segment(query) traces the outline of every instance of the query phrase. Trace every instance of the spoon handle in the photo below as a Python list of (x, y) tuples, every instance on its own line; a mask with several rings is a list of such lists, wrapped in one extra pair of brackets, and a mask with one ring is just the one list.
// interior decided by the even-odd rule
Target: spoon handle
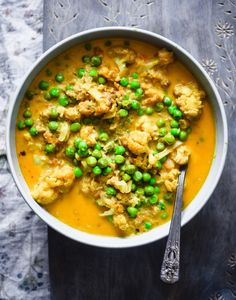
[(182, 199), (184, 187), (185, 173), (186, 175), (187, 165), (181, 167), (179, 176), (175, 202), (173, 214), (171, 222), (169, 234), (164, 255), (160, 276), (161, 280), (166, 283), (173, 284), (179, 280), (179, 271), (180, 249), (180, 237), (181, 221)]

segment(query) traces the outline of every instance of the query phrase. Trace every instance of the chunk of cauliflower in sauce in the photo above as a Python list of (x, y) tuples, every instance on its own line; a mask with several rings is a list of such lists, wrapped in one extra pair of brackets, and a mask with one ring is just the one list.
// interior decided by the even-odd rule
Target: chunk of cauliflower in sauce
[(55, 167), (50, 167), (45, 171), (43, 171), (39, 179), (38, 183), (34, 185), (32, 192), (32, 197), (39, 203), (45, 205), (51, 203), (59, 198), (63, 194), (69, 191), (74, 181), (75, 177), (72, 167), (64, 162), (60, 161)]
[(174, 89), (174, 93), (176, 97), (176, 103), (187, 118), (191, 120), (192, 119), (199, 117), (201, 113), (203, 105), (202, 101), (205, 97), (205, 92), (198, 88), (197, 84), (193, 83), (189, 83), (185, 84), (177, 84)]

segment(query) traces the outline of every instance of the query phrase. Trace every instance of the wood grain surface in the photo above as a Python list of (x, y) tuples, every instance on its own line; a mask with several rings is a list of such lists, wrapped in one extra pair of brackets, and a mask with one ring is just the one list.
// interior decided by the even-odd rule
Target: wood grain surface
[(142, 247), (123, 250), (113, 250), (89, 247), (72, 241), (49, 229), (49, 241), (50, 271), (52, 298), (57, 300), (66, 299), (97, 299), (128, 300), (139, 299), (145, 300), (160, 299), (183, 300), (187, 299), (196, 300), (208, 299), (215, 300), (236, 299), (236, 236), (235, 232), (236, 224), (236, 162), (235, 158), (236, 148), (235, 108), (236, 98), (236, 77), (235, 36), (236, 4), (235, 0), (124, 0), (57, 0), (48, 1), (44, 0), (44, 50), (65, 37), (89, 28), (105, 26), (124, 25), (147, 29), (160, 34), (178, 43), (191, 53), (205, 68), (214, 80), (221, 94), (226, 109), (229, 126), (229, 150), (226, 165), (221, 179), (213, 195), (202, 211), (186, 226), (182, 229), (181, 278), (177, 284), (169, 286), (159, 281), (159, 275), (166, 239)]

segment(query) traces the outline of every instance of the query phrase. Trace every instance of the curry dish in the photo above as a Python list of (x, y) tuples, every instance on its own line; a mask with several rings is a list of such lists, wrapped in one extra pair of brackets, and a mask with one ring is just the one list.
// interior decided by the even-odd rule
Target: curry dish
[(65, 223), (80, 230), (103, 235), (126, 236), (145, 232), (168, 221), (171, 217), (178, 180), (180, 166), (189, 163), (184, 194), (184, 208), (188, 205), (198, 192), (207, 176), (214, 156), (215, 138), (215, 131), (213, 114), (205, 94), (192, 75), (175, 57), (173, 53), (136, 40), (110, 39), (112, 40), (97, 40), (75, 46), (54, 59), (43, 69), (33, 81), (25, 95), (19, 111), (16, 127), (16, 145), (18, 158), (21, 170), (34, 199), (53, 215)]

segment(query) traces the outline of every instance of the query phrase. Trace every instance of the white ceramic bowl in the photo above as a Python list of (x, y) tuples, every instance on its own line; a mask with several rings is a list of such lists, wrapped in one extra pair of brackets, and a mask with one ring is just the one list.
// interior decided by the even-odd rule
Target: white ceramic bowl
[(193, 218), (206, 203), (216, 186), (221, 175), (225, 161), (227, 149), (227, 143), (228, 139), (226, 118), (224, 108), (220, 97), (214, 84), (208, 75), (198, 62), (187, 52), (175, 43), (157, 34), (143, 30), (123, 27), (108, 27), (89, 30), (74, 35), (62, 41), (51, 48), (40, 57), (23, 79), (22, 83), (17, 90), (10, 104), (7, 121), (6, 135), (7, 155), (10, 168), (17, 186), (25, 200), (35, 213), (51, 227), (62, 234), (72, 239), (86, 244), (103, 247), (120, 248), (136, 246), (146, 244), (160, 239), (164, 237), (168, 234), (170, 222), (160, 226), (146, 233), (139, 235), (126, 238), (100, 236), (87, 233), (77, 230), (63, 223), (50, 214), (31, 197), (29, 189), (21, 173), (16, 154), (15, 139), (15, 127), (18, 110), (23, 96), (31, 82), (42, 68), (57, 55), (76, 44), (90, 40), (101, 38), (122, 37), (128, 39), (138, 39), (173, 51), (175, 55), (194, 75), (208, 94), (208, 98), (213, 108), (214, 112), (216, 127), (216, 137), (215, 156), (208, 176), (204, 184), (199, 192), (187, 208), (182, 212), (182, 226)]

